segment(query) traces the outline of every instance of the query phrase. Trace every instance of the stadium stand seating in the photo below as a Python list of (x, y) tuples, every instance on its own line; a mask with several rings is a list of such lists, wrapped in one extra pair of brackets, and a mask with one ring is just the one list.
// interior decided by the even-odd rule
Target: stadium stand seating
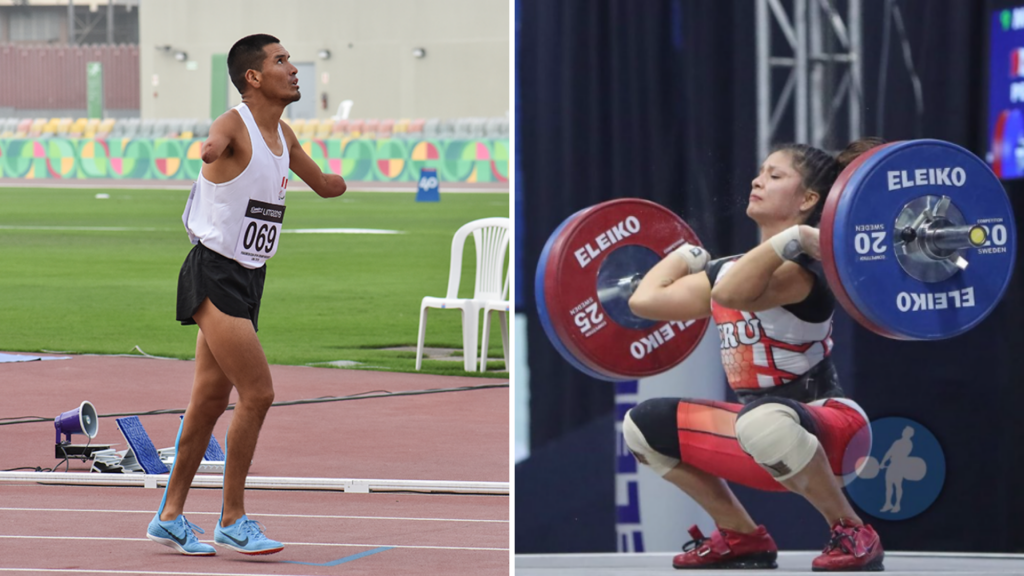
[(140, 136), (141, 126), (141, 119), (133, 118), (128, 120), (123, 137), (128, 138), (134, 138)]
[(333, 129), (334, 123), (330, 119), (326, 119), (321, 121), (313, 138), (322, 139), (330, 138)]
[(186, 119), (181, 121), (179, 137), (183, 139), (189, 139), (193, 138), (196, 131), (196, 127), (197, 121), (194, 119)]
[(86, 127), (84, 132), (83, 137), (88, 138), (95, 138), (97, 132), (101, 122), (100, 118), (92, 118), (87, 121)]
[(23, 138), (27, 137), (29, 131), (33, 120), (29, 118), (27, 118), (20, 121), (17, 126), (15, 137), (19, 138)]
[(197, 125), (195, 136), (197, 138), (205, 138), (209, 136), (210, 127), (212, 123), (212, 120), (201, 120)]
[(28, 138), (37, 138), (41, 136), (43, 127), (47, 124), (47, 119), (43, 118), (38, 118), (33, 120), (30, 126), (28, 133)]
[(115, 119), (110, 118), (106, 118), (101, 121), (97, 129), (96, 136), (98, 138), (105, 138), (109, 137), (109, 135), (115, 123)]
[(0, 128), (0, 138), (13, 138), (18, 126), (19, 120), (15, 118), (10, 118), (5, 120)]
[(154, 119), (142, 119), (138, 131), (137, 136), (141, 138), (152, 138), (158, 120)]
[(72, 122), (68, 129), (68, 136), (74, 138), (81, 138), (84, 134), (88, 119), (84, 118), (78, 118)]
[(151, 138), (156, 138), (168, 133), (168, 132), (171, 127), (171, 120), (167, 119), (158, 119), (152, 126), (149, 136)]
[(504, 117), (498, 117), (496, 118), (488, 118), (484, 128), (484, 138), (492, 139), (508, 137), (509, 131), (508, 119)]
[(40, 137), (45, 138), (50, 137), (55, 135), (57, 127), (60, 121), (60, 118), (52, 118), (43, 125), (41, 130)]
[(299, 138), (313, 138), (316, 132), (319, 127), (319, 119), (311, 119), (306, 121), (301, 133), (297, 133)]
[(175, 119), (170, 119), (165, 121), (165, 123), (162, 129), (158, 127), (154, 132), (154, 137), (161, 138), (178, 138), (182, 130), (182, 121)]
[(407, 131), (408, 137), (413, 138), (418, 138), (423, 137), (424, 133), (424, 127), (426, 120), (422, 119), (415, 119), (410, 122), (409, 127)]
[(364, 131), (364, 120), (349, 120), (349, 131), (350, 137), (356, 138), (361, 137)]
[(408, 130), (409, 124), (411, 123), (410, 119), (403, 118), (396, 121), (394, 125), (393, 132), (393, 137), (406, 137)]
[(364, 138), (376, 138), (379, 130), (379, 119), (367, 119), (365, 122), (365, 127), (363, 135)]
[(68, 137), (69, 132), (72, 125), (73, 119), (64, 117), (60, 119), (56, 127), (55, 136), (62, 137)]
[(439, 138), (454, 138), (456, 135), (456, 127), (457, 119), (448, 119), (441, 122), (440, 127)]
[(432, 118), (425, 121), (423, 132), (424, 137), (429, 139), (438, 137), (440, 133), (440, 120), (436, 118)]
[(113, 138), (120, 138), (124, 135), (128, 120), (123, 120), (114, 123), (110, 129), (108, 137)]
[[(344, 119), (284, 119), (300, 139), (357, 138), (495, 139), (509, 137), (508, 117), (465, 117), (452, 119), (424, 118)], [(0, 138), (175, 138), (188, 139), (208, 137), (212, 119), (163, 119), (115, 118), (97, 119), (64, 117), (56, 118), (0, 118)]]

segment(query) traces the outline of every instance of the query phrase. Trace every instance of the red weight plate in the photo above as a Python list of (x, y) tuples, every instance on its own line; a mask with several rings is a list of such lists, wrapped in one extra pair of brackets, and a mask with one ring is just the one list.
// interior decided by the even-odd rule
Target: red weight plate
[(614, 376), (604, 372), (599, 372), (591, 367), (580, 362), (564, 345), (551, 323), (547, 310), (546, 294), (544, 289), (547, 264), (552, 252), (552, 248), (561, 249), (558, 241), (561, 237), (562, 230), (575, 218), (592, 207), (588, 207), (577, 212), (564, 220), (551, 235), (546, 243), (539, 259), (534, 281), (538, 317), (545, 333), (556, 350), (568, 362), (575, 368), (586, 375), (603, 380), (617, 380)]
[[(603, 208), (608, 203), (601, 203), (579, 211), (566, 224), (553, 240), (544, 269), (544, 296), (546, 304), (545, 311), (548, 322), (558, 341), (556, 345), (573, 358), (569, 362), (577, 362), (583, 366), (585, 373), (589, 371), (608, 381), (622, 381), (634, 378), (611, 371), (601, 363), (595, 363), (586, 355), (580, 353), (580, 348), (573, 344), (571, 333), (576, 329), (576, 317), (580, 311), (571, 315), (572, 324), (567, 324), (565, 313), (559, 313), (555, 321), (555, 311), (549, 298), (560, 293), (559, 288), (564, 281), (557, 276), (563, 271), (564, 255), (572, 238), (566, 229), (575, 219), (596, 209)], [(587, 314), (594, 314), (604, 320), (603, 313), (597, 305)], [(584, 326), (589, 318), (584, 317)], [(555, 280), (551, 280), (553, 273)]]
[[(1010, 110), (1003, 110), (1000, 114), (994, 127), (993, 140), (991, 150), (993, 158), (992, 169), (998, 178), (1004, 178), (1003, 171), (1002, 160), (1004, 156), (1004, 146), (1010, 144), (1005, 141), (1005, 131), (1007, 122), (1010, 114)], [(1017, 51), (1013, 51), (1014, 57), (1016, 57)]]
[[(543, 295), (545, 302), (544, 315), (553, 335), (549, 332), (549, 337), (555, 342), (555, 346), (576, 368), (589, 375), (613, 382), (632, 379), (627, 377), (623, 377), (590, 360), (579, 353), (579, 348), (572, 344), (569, 329), (565, 324), (565, 315), (560, 309), (556, 319), (555, 312), (549, 299), (560, 292), (553, 285), (550, 274), (558, 274), (562, 267), (562, 256), (567, 248), (567, 241), (570, 237), (565, 230), (574, 219), (601, 206), (598, 204), (579, 211), (553, 236), (546, 260), (539, 265), (544, 265), (544, 287)], [(572, 319), (575, 326), (575, 314)]]
[(877, 153), (896, 143), (892, 142), (873, 148), (863, 153), (847, 166), (839, 176), (832, 187), (827, 197), (823, 210), (819, 227), (820, 231), (820, 248), (822, 265), (831, 290), (836, 298), (851, 317), (863, 326), (880, 335), (891, 338), (898, 337), (874, 323), (858, 310), (844, 288), (834, 261), (834, 232), (833, 228), (837, 206), (847, 184), (857, 171), (866, 161)]
[(597, 205), (579, 215), (563, 229), (550, 251), (544, 278), (547, 309), (551, 324), (564, 346), (579, 361), (614, 380), (628, 380), (662, 373), (685, 359), (699, 343), (710, 321), (706, 318), (689, 323), (648, 321), (634, 317), (628, 309), (629, 279), (643, 275), (656, 263), (684, 242), (700, 246), (699, 239), (682, 219), (667, 209), (653, 202), (632, 198), (614, 200)]

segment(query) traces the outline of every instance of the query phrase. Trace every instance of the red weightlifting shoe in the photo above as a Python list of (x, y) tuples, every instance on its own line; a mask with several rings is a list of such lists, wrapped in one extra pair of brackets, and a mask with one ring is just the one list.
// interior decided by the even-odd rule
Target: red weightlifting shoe
[(747, 534), (719, 528), (708, 537), (704, 536), (696, 525), (688, 530), (693, 539), (683, 546), (684, 553), (673, 557), (673, 567), (677, 569), (761, 569), (776, 568), (777, 548), (776, 544), (763, 526), (759, 526), (754, 533)]
[(812, 571), (884, 571), (883, 563), (884, 553), (879, 537), (870, 525), (855, 526), (843, 518), (832, 527), (831, 537), (822, 554), (812, 561)]

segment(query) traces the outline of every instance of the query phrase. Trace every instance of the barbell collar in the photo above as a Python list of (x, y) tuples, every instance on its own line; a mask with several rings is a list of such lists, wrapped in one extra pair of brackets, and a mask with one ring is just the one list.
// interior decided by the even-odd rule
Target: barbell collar
[[(987, 236), (983, 227), (976, 225), (927, 225), (923, 227), (923, 233), (919, 233), (920, 241), (924, 243), (927, 249), (925, 251), (929, 256), (939, 258), (948, 257), (948, 253), (967, 248), (978, 247), (984, 244)], [(936, 254), (942, 254), (943, 252), (947, 253), (940, 256), (932, 256)]]

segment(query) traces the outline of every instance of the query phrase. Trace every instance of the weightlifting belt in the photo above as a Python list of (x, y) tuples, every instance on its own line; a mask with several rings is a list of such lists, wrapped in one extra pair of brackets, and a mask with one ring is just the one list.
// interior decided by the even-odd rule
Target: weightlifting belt
[(741, 404), (745, 404), (766, 396), (782, 397), (805, 403), (826, 398), (846, 397), (839, 384), (838, 375), (831, 357), (826, 357), (808, 371), (795, 380), (784, 384), (762, 389), (748, 389), (734, 390)]

